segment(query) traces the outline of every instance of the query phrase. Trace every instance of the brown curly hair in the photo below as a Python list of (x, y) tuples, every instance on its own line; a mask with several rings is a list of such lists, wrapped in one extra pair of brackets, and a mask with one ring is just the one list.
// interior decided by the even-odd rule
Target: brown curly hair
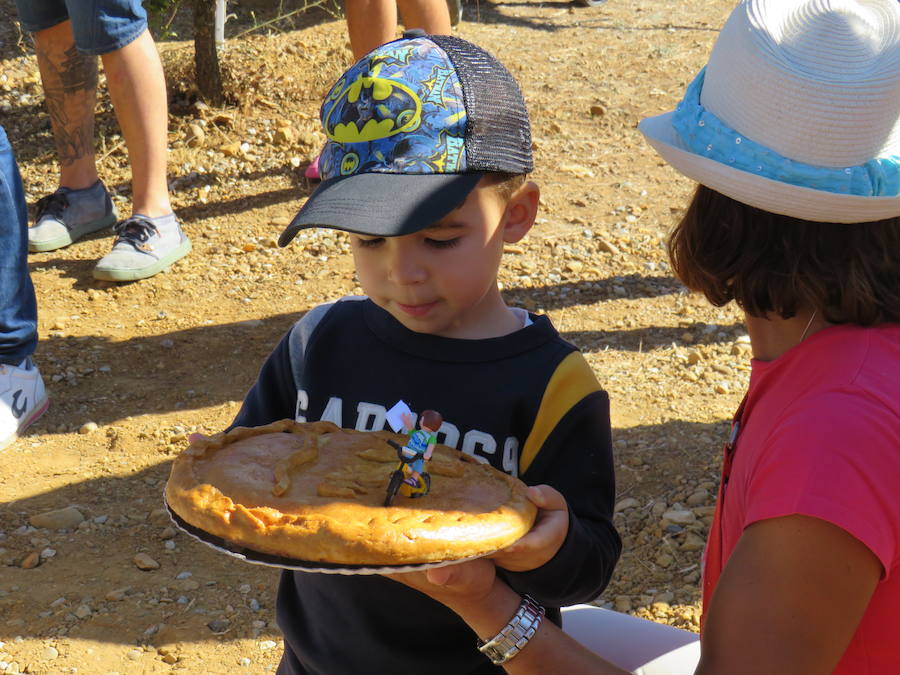
[(760, 317), (773, 313), (788, 319), (805, 307), (817, 309), (829, 323), (850, 323), (865, 325), (900, 321), (900, 216), (878, 221), (850, 224), (812, 222), (772, 213), (741, 203), (700, 184), (696, 191), (686, 213), (669, 238), (668, 247), (673, 270), (689, 289), (703, 293), (713, 305), (722, 306), (733, 300), (750, 315)]

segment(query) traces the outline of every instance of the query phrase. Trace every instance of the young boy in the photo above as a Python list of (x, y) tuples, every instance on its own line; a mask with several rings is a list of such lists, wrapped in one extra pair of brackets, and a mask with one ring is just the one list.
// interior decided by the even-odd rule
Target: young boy
[[(547, 617), (559, 623), (559, 606), (592, 600), (606, 587), (622, 546), (611, 522), (614, 491), (608, 400), (579, 351), (560, 337), (547, 318), (505, 305), (496, 281), (504, 244), (520, 241), (534, 223), (540, 190), (523, 177), (532, 170), (530, 133), (524, 101), (512, 76), (485, 51), (458, 38), (411, 33), (366, 55), (335, 84), (322, 106), (321, 119), (328, 139), (320, 157), (324, 180), (279, 239), (285, 246), (302, 227), (321, 226), (349, 231), (358, 278), (367, 297), (350, 298), (311, 309), (288, 333), (267, 360), (233, 425), (254, 426), (289, 417), (304, 422), (324, 419), (357, 430), (382, 429), (392, 402), (405, 400), (413, 410), (441, 410), (439, 440), (532, 484), (547, 483), (564, 493), (570, 505), (565, 541), (553, 559), (533, 560), (518, 571), (498, 570), (509, 585), (548, 608)], [(279, 585), (277, 614), (286, 647), (278, 673), (490, 673), (498, 671), (478, 649), (475, 635), (453, 612), (406, 586), (381, 576), (316, 574), (285, 571)], [(371, 114), (360, 117), (358, 101), (372, 99)]]

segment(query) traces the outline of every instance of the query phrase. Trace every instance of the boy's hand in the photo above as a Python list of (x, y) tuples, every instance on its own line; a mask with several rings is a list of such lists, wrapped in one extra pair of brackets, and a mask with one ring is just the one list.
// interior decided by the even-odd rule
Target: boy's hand
[(471, 561), (432, 569), (424, 571), (384, 575), (421, 592), (452, 608), (468, 605), (476, 605), (485, 600), (492, 589), (495, 579), (495, 566), (492, 560), (481, 558)]
[(543, 565), (554, 557), (562, 545), (567, 535), (569, 523), (567, 504), (564, 497), (555, 489), (546, 485), (528, 487), (527, 493), (529, 498), (539, 509), (534, 525), (527, 534), (510, 546), (490, 556), (498, 566), (513, 572), (530, 571)]
[(401, 416), (404, 425), (404, 429), (407, 431), (414, 429), (416, 420), (414, 415), (411, 413), (403, 413)]

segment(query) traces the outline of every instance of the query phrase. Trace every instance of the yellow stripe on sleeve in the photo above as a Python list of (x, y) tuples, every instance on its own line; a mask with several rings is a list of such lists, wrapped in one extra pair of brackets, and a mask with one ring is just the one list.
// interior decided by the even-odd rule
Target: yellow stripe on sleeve
[(581, 353), (576, 351), (571, 353), (561, 362), (552, 376), (543, 395), (538, 412), (530, 433), (524, 445), (519, 461), (519, 476), (527, 470), (548, 437), (569, 410), (587, 395), (601, 389), (595, 375)]

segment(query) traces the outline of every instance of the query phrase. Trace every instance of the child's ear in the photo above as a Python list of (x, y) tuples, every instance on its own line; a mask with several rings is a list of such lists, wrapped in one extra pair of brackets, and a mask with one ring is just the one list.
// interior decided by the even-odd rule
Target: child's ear
[(537, 213), (540, 195), (540, 190), (537, 184), (531, 181), (527, 181), (518, 188), (508, 200), (504, 215), (503, 236), (504, 243), (515, 243), (521, 240), (528, 232), (534, 224)]

